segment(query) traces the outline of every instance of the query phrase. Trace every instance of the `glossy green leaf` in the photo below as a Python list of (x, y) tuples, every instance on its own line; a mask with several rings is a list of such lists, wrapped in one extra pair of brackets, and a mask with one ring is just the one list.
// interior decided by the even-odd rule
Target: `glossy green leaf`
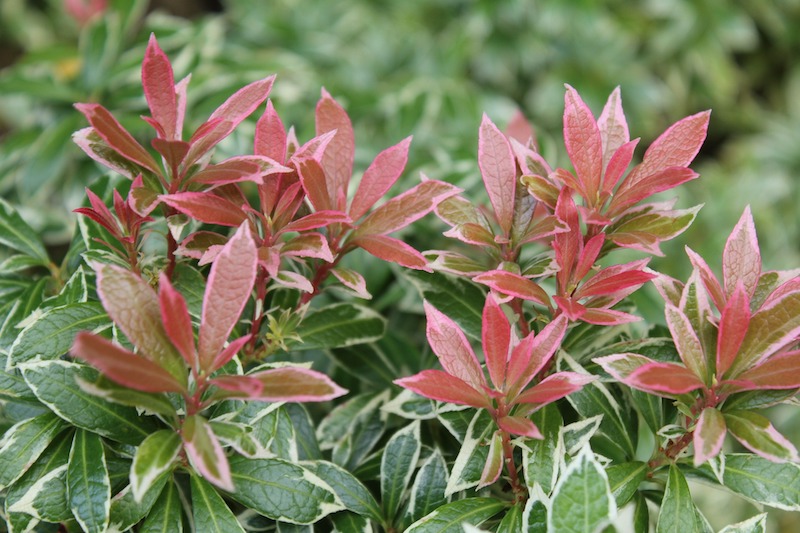
[(374, 311), (368, 308), (349, 303), (338, 303), (310, 311), (297, 328), (296, 333), (303, 341), (290, 347), (304, 350), (338, 348), (377, 341), (384, 333), (386, 323), (384, 318)]
[[(800, 511), (800, 464), (788, 462), (782, 463), (776, 463), (754, 454), (729, 454), (725, 456), (726, 461), (723, 482), (728, 489), (752, 501), (788, 511)], [(711, 480), (715, 479), (710, 473)]]
[(98, 373), (93, 368), (60, 360), (30, 362), (21, 366), (23, 377), (41, 402), (48, 406), (55, 414), (76, 426), (120, 442), (136, 445), (158, 428), (157, 422), (150, 417), (140, 416), (134, 408), (112, 403), (86, 392), (80, 387), (78, 380), (90, 383), (97, 379)]
[(163, 490), (166, 484), (171, 478), (170, 474), (164, 472), (152, 485), (140, 502), (137, 502), (133, 496), (130, 486), (126, 487), (112, 498), (110, 511), (109, 528), (112, 531), (126, 531), (146, 517), (153, 507)]
[(482, 472), (487, 459), (489, 449), (486, 445), (495, 429), (492, 419), (485, 410), (479, 410), (473, 418), (452, 468), (445, 493), (449, 496), (457, 492), (476, 486), (480, 483)]
[(191, 496), (194, 524), (197, 531), (213, 533), (229, 533), (244, 532), (244, 530), (228, 506), (212, 485), (197, 475), (191, 475)]
[(332, 533), (374, 533), (370, 522), (366, 517), (350, 512), (340, 512), (332, 515), (331, 520), (334, 528)]
[(106, 531), (108, 526), (111, 501), (110, 484), (102, 439), (98, 435), (79, 428), (75, 433), (70, 454), (67, 475), (67, 490), (70, 509), (83, 530), (88, 533), (100, 533)]
[(609, 466), (606, 470), (610, 488), (617, 506), (620, 508), (629, 502), (636, 492), (641, 482), (645, 480), (648, 472), (648, 468), (646, 463), (636, 461), (634, 462), (622, 463)]
[(0, 349), (6, 350), (11, 346), (16, 339), (19, 333), (18, 327), (21, 321), (28, 317), (33, 311), (39, 307), (43, 300), (45, 295), (45, 291), (49, 282), (48, 278), (43, 278), (30, 283), (25, 283), (18, 285), (23, 289), (19, 294), (9, 295), (8, 303), (1, 304), (0, 310), (5, 318), (0, 323)]
[(235, 489), (231, 497), (241, 503), (272, 519), (296, 524), (310, 524), (331, 513), (345, 509), (331, 487), (318, 476), (302, 466), (279, 459), (249, 459), (239, 456), (232, 456), (229, 461)]
[(304, 405), (299, 403), (287, 403), (282, 407), (291, 420), (291, 424), (295, 434), (298, 457), (301, 460), (308, 460), (321, 459), (322, 456), (316, 436), (314, 423)]
[(677, 466), (670, 464), (666, 489), (662, 500), (656, 528), (656, 533), (703, 533), (702, 523), (696, 509), (685, 478)]
[(505, 506), (505, 502), (492, 498), (475, 497), (462, 499), (446, 504), (414, 523), (407, 529), (405, 533), (463, 533), (463, 524), (479, 525), (499, 513)]
[(23, 363), (37, 357), (46, 360), (59, 358), (68, 352), (76, 333), (86, 330), (96, 330), (101, 327), (110, 325), (109, 319), (99, 302), (83, 302), (54, 308), (46, 311), (34, 321), (28, 324), (11, 347), (11, 357), (14, 365)]
[(597, 462), (591, 449), (587, 446), (568, 464), (553, 492), (551, 508), (548, 517), (548, 529), (554, 531), (595, 531), (616, 516), (616, 505), (609, 486), (609, 481), (601, 465)]
[(48, 266), (49, 260), (48, 255), (41, 240), (36, 237), (36, 232), (28, 225), (14, 208), (9, 203), (0, 198), (0, 244), (36, 259), (40, 265)]
[(517, 504), (508, 509), (505, 514), (496, 531), (498, 533), (518, 533), (523, 530), (523, 508), (521, 504)]
[(64, 421), (50, 412), (42, 415), (18, 422), (6, 430), (0, 442), (0, 489), (12, 484), (24, 474), (27, 470), (45, 450), (55, 437), (65, 426)]
[(532, 421), (543, 435), (544, 439), (530, 439), (526, 440), (527, 449), (523, 449), (523, 464), (526, 483), (530, 490), (534, 483), (538, 483), (546, 493), (550, 493), (555, 484), (560, 464), (563, 458), (563, 442), (559, 437), (559, 432), (563, 424), (561, 414), (555, 404), (548, 404), (533, 414)]
[(448, 477), (447, 466), (441, 453), (438, 449), (434, 449), (433, 453), (422, 463), (412, 486), (406, 516), (407, 523), (411, 523), (422, 518), (447, 502), (445, 494)]
[(425, 300), (445, 315), (452, 319), (464, 332), (475, 339), (481, 339), (482, 321), (482, 312), (485, 301), (485, 293), (479, 286), (466, 279), (439, 273), (427, 273), (419, 271), (406, 271), (405, 275), (410, 279)]
[(418, 460), (421, 449), (420, 434), (420, 421), (415, 421), (398, 431), (391, 437), (384, 450), (381, 463), (381, 495), (386, 518), (392, 523), (399, 509)]
[(80, 388), (91, 396), (95, 396), (116, 404), (140, 408), (144, 414), (160, 414), (173, 418), (177, 417), (175, 407), (164, 393), (148, 393), (127, 388), (112, 381), (101, 374), (94, 382), (78, 381)]
[(380, 507), (368, 489), (352, 474), (339, 466), (327, 461), (307, 461), (300, 464), (314, 473), (328, 485), (334, 492), (346, 509), (377, 522), (382, 521), (382, 513)]
[(183, 529), (183, 512), (178, 489), (174, 483), (170, 482), (165, 486), (160, 495), (139, 527), (138, 533), (182, 533)]
[(181, 449), (181, 438), (178, 432), (170, 429), (163, 429), (150, 434), (138, 447), (131, 466), (130, 477), (131, 488), (136, 501), (140, 502), (154, 482), (165, 472), (171, 469), (172, 465)]

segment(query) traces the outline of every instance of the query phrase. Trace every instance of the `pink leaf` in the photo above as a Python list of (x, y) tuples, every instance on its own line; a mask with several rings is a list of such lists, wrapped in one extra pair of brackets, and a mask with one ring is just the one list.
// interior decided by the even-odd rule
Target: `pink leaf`
[[(614, 89), (609, 97), (602, 111), (597, 123), (602, 141), (603, 153), (603, 159), (602, 166), (607, 169), (609, 162), (617, 150), (630, 141), (630, 136), (627, 122), (623, 110), (621, 102), (621, 92), (619, 86)], [(608, 187), (604, 181), (604, 189), (610, 190), (614, 186)], [(609, 181), (608, 170), (606, 170), (605, 181)]]
[(230, 158), (216, 165), (210, 165), (190, 177), (188, 181), (192, 183), (208, 185), (221, 185), (249, 181), (262, 184), (265, 177), (273, 174), (290, 172), (290, 169), (264, 156), (242, 156)]
[(208, 192), (182, 192), (169, 195), (160, 196), (162, 201), (181, 212), (201, 222), (232, 227), (237, 227), (249, 219), (243, 210), (241, 205), (237, 205), (226, 199)]
[(579, 318), (584, 322), (597, 325), (614, 326), (639, 321), (643, 318), (627, 313), (611, 309), (587, 308), (583, 314)]
[(560, 189), (548, 179), (540, 175), (526, 175), (521, 177), (521, 182), (527, 187), (529, 194), (552, 209), (556, 207)]
[(528, 145), (528, 143), (535, 143), (534, 139), (535, 133), (530, 123), (519, 109), (516, 109), (508, 123), (505, 130), (505, 134), (509, 139), (513, 139), (522, 145)]
[(693, 441), (695, 449), (694, 460), (694, 466), (697, 467), (709, 460), (715, 457), (721, 452), (727, 430), (724, 417), (717, 409), (709, 407), (705, 407), (698, 418), (693, 437)]
[(139, 350), (139, 354), (164, 368), (177, 379), (183, 379), (185, 375), (185, 368), (182, 357), (177, 353), (168, 336), (162, 323), (159, 300), (153, 288), (134, 273), (114, 265), (105, 264), (96, 266), (97, 274), (97, 290), (104, 307), (113, 321)]
[(695, 270), (698, 272), (703, 284), (717, 309), (723, 309), (727, 298), (719, 282), (713, 272), (703, 258), (686, 246), (685, 250)]
[(502, 390), (506, 377), (506, 366), (508, 362), (511, 339), (511, 326), (505, 314), (494, 298), (490, 294), (486, 299), (482, 315), (482, 344), (487, 368), (495, 389)]
[(425, 271), (431, 271), (426, 258), (419, 252), (412, 247), (401, 240), (386, 236), (380, 235), (364, 235), (355, 239), (350, 243), (362, 248), (376, 257), (385, 261), (393, 262), (405, 267)]
[(227, 458), (219, 441), (208, 422), (201, 415), (189, 415), (184, 420), (181, 433), (187, 455), (194, 469), (211, 483), (224, 490), (233, 492), (234, 487)]
[(793, 351), (773, 356), (760, 364), (744, 372), (736, 377), (737, 381), (750, 382), (751, 386), (737, 387), (737, 390), (782, 389), (789, 389), (800, 388), (800, 350)]
[(652, 273), (641, 270), (648, 260), (644, 260), (625, 264), (612, 266), (602, 270), (582, 284), (574, 296), (578, 298), (584, 298), (594, 296), (611, 295), (637, 288), (657, 276)]
[(716, 374), (718, 378), (722, 377), (734, 363), (742, 343), (748, 331), (751, 316), (749, 298), (741, 281), (722, 311), (719, 325), (716, 358)]
[(281, 270), (274, 275), (273, 280), (278, 284), (284, 287), (298, 290), (302, 292), (312, 293), (314, 292), (314, 288), (310, 281), (300, 273), (285, 270)]
[(506, 375), (507, 384), (506, 390), (508, 397), (514, 397), (531, 382), (536, 375), (542, 370), (560, 346), (567, 329), (568, 321), (566, 317), (562, 315), (554, 319), (541, 330), (537, 336), (531, 333), (515, 346), (511, 354)]
[(281, 248), (281, 255), (289, 256), (315, 258), (331, 263), (335, 260), (325, 235), (317, 233), (307, 233), (295, 237), (287, 241)]
[(690, 392), (704, 386), (703, 382), (690, 370), (680, 365), (672, 363), (654, 362), (641, 366), (629, 374), (624, 383), (634, 388), (660, 395), (674, 396)]
[(185, 392), (186, 388), (169, 372), (157, 364), (116, 345), (109, 341), (95, 334), (87, 332), (80, 332), (76, 336), (71, 352), (73, 356), (85, 360), (100, 370), (110, 379), (128, 388), (150, 393), (173, 392)]
[(549, 308), (551, 306), (549, 297), (545, 291), (536, 283), (518, 274), (501, 270), (493, 270), (478, 275), (473, 278), (473, 281), (486, 285), (499, 293), (536, 302)]
[(323, 87), (322, 96), (316, 107), (316, 134), (319, 135), (336, 129), (336, 134), (326, 149), (321, 162), (326, 174), (329, 178), (328, 187), (329, 197), (332, 201), (331, 207), (346, 212), (346, 197), (348, 185), (352, 174), (355, 149), (354, 133), (350, 119), (345, 111), (331, 96)]
[(223, 396), (228, 397), (233, 397), (251, 399), (257, 399), (262, 393), (263, 389), (263, 385), (261, 381), (253, 377), (246, 375), (222, 375), (209, 380), (209, 383), (230, 393)]
[(514, 435), (518, 435), (540, 440), (544, 438), (540, 431), (534, 423), (527, 418), (519, 416), (505, 416), (498, 419), (497, 423), (500, 429)]
[(492, 232), (481, 225), (470, 223), (466, 223), (455, 226), (443, 234), (449, 238), (453, 238), (472, 245), (481, 246), (492, 248), (499, 248), (495, 240), (495, 236)]
[(671, 334), (680, 357), (686, 367), (698, 380), (710, 382), (711, 380), (709, 365), (701, 343), (688, 317), (678, 308), (666, 303), (665, 310), (666, 322)]
[(137, 175), (142, 173), (146, 169), (140, 165), (125, 158), (112, 148), (108, 144), (97, 132), (94, 128), (88, 127), (79, 130), (72, 134), (72, 141), (79, 147), (91, 158), (106, 167), (130, 179), (134, 179)]
[(390, 200), (367, 215), (356, 230), (356, 235), (384, 235), (396, 231), (409, 225), (429, 213), (442, 201), (461, 192), (459, 188), (444, 182), (433, 180), (426, 180), (402, 194)]
[(281, 229), (280, 233), (289, 232), (300, 232), (327, 226), (333, 224), (350, 224), (351, 218), (347, 215), (338, 211), (318, 211), (291, 222)]
[(371, 299), (372, 295), (368, 292), (365, 279), (359, 272), (341, 267), (336, 267), (330, 271), (341, 283), (354, 292), (360, 298), (367, 299)]
[(445, 371), (470, 385), (474, 389), (479, 390), (487, 384), (478, 360), (463, 331), (458, 327), (454, 321), (439, 311), (425, 300), (424, 305), (427, 321), (426, 334), (429, 343)]
[(350, 207), (349, 213), (353, 220), (358, 220), (391, 188), (403, 172), (408, 159), (408, 153), (411, 137), (408, 137), (396, 145), (381, 152), (370, 165), (365, 172), (360, 182)]
[(162, 273), (159, 280), (159, 302), (163, 323), (168, 336), (189, 367), (198, 370), (192, 322), (184, 298), (178, 291), (174, 289), (166, 274)]
[(513, 400), (512, 404), (531, 404), (542, 405), (550, 403), (562, 398), (580, 389), (585, 385), (597, 379), (596, 376), (571, 372), (558, 372), (547, 377), (537, 384), (521, 393)]
[(732, 295), (739, 282), (743, 283), (746, 292), (749, 298), (753, 297), (761, 272), (761, 257), (755, 227), (749, 206), (747, 206), (737, 224), (731, 233), (726, 243), (723, 254), (723, 277), (725, 291), (728, 297)]
[(591, 111), (572, 87), (568, 85), (565, 97), (565, 108), (563, 120), (564, 137), (567, 153), (573, 165), (582, 190), (586, 193), (589, 205), (595, 205), (600, 187), (603, 168), (603, 150), (601, 133)]
[(593, 266), (599, 255), (605, 242), (605, 234), (601, 233), (593, 237), (586, 242), (575, 266), (575, 271), (573, 275), (575, 280), (581, 280), (586, 276)]
[(207, 122), (200, 126), (190, 140), (192, 147), (183, 164), (188, 167), (207, 153), (217, 144), (226, 137), (250, 114), (266, 99), (271, 89), (275, 75), (251, 83), (237, 91), (212, 113)]
[(697, 178), (699, 174), (690, 169), (683, 167), (669, 167), (647, 176), (634, 183), (629, 178), (623, 181), (612, 200), (607, 213), (609, 217), (613, 218), (624, 212), (629, 207), (644, 199), (656, 194), (676, 187), (686, 182)]
[(230, 342), (215, 358), (211, 368), (215, 371), (221, 368), (231, 360), (251, 339), (251, 335), (249, 334)]
[(513, 152), (507, 139), (489, 118), (484, 113), (479, 132), (479, 146), (478, 161), (483, 180), (498, 223), (504, 235), (509, 237), (513, 219), (516, 188), (516, 167)]
[(262, 385), (262, 392), (257, 396), (252, 396), (248, 398), (262, 401), (279, 402), (314, 402), (327, 401), (343, 395), (349, 392), (334, 382), (325, 374), (306, 368), (286, 366), (253, 373), (246, 376), (258, 380)]
[(254, 154), (265, 156), (282, 163), (286, 160), (287, 145), (286, 132), (283, 123), (274, 108), (271, 101), (268, 98), (265, 112), (258, 121), (256, 127), (254, 145)]
[(153, 118), (163, 130), (165, 140), (180, 140), (181, 132), (176, 129), (178, 121), (178, 112), (173, 70), (169, 60), (156, 41), (155, 35), (151, 34), (142, 65), (142, 82), (147, 102)]
[(296, 164), (301, 183), (312, 206), (318, 211), (322, 211), (333, 210), (335, 204), (329, 195), (326, 172), (318, 161), (309, 158), (300, 160)]
[(684, 286), (683, 282), (664, 274), (656, 273), (657, 277), (651, 280), (664, 301), (675, 306), (679, 306)]
[(199, 360), (201, 370), (208, 370), (230, 334), (251, 294), (256, 275), (257, 251), (249, 229), (246, 224), (242, 224), (234, 235), (226, 244), (217, 256), (211, 270), (204, 295), (199, 340)]
[(158, 165), (150, 154), (135, 140), (131, 134), (124, 129), (108, 110), (99, 104), (75, 104), (76, 108), (83, 113), (95, 131), (113, 150), (126, 159), (148, 170), (157, 175), (161, 173)]
[(569, 231), (567, 227), (556, 217), (552, 215), (547, 215), (540, 218), (533, 218), (522, 236), (517, 240), (520, 245), (545, 239), (556, 234)]
[(602, 188), (602, 192), (605, 196), (611, 193), (630, 164), (632, 160), (635, 149), (640, 139), (638, 139), (625, 143), (614, 152), (607, 164), (605, 171)]
[(204, 255), (206, 251), (215, 246), (220, 248), (226, 243), (228, 239), (216, 233), (207, 231), (198, 231), (187, 236), (181, 243), (176, 251), (176, 255), (194, 258), (195, 259), (201, 259)]
[(491, 407), (491, 403), (487, 397), (462, 380), (446, 372), (438, 370), (425, 370), (412, 376), (395, 380), (394, 383), (419, 395), (439, 401), (481, 408)]

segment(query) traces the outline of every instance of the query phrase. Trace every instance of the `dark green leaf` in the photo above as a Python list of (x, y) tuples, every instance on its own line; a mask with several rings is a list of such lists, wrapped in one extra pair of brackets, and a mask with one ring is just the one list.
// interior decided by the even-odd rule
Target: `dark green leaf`
[(424, 461), (419, 470), (412, 486), (407, 514), (408, 523), (418, 520), (432, 512), (447, 501), (445, 494), (448, 479), (447, 466), (440, 451), (436, 448), (431, 455)]
[(174, 483), (170, 482), (164, 488), (152, 508), (149, 512), (139, 528), (137, 533), (182, 533), (183, 529), (183, 513), (180, 499), (177, 488)]
[(65, 425), (61, 419), (51, 413), (48, 413), (19, 422), (7, 430), (0, 441), (0, 489), (11, 484), (23, 475)]
[(682, 473), (676, 465), (670, 465), (666, 489), (662, 501), (656, 529), (656, 533), (703, 533), (703, 528), (691, 496), (688, 485)]
[(381, 494), (385, 515), (389, 523), (393, 522), (402, 502), (404, 494), (412, 476), (421, 451), (420, 432), (420, 421), (415, 421), (394, 434), (387, 444), (384, 450), (381, 465)]
[(29, 226), (9, 203), (0, 198), (0, 244), (22, 253), (36, 259), (40, 265), (45, 266), (49, 264), (49, 260), (48, 255), (40, 239), (36, 236), (36, 232)]
[(456, 322), (467, 334), (476, 339), (481, 339), (482, 317), (482, 312), (485, 301), (485, 293), (479, 286), (466, 279), (439, 273), (427, 273), (415, 270), (410, 270), (405, 272), (420, 292), (422, 297), (441, 312)]
[(383, 317), (369, 308), (348, 303), (340, 303), (309, 311), (296, 330), (296, 334), (301, 338), (302, 342), (291, 344), (291, 348), (305, 350), (339, 348), (376, 341), (383, 336), (386, 323)]
[(112, 498), (109, 523), (112, 530), (121, 531), (125, 531), (142, 520), (150, 512), (163, 490), (166, 483), (171, 479), (171, 475), (166, 472), (156, 480), (140, 502), (136, 501), (129, 486), (124, 489)]
[(557, 479), (559, 466), (563, 458), (564, 451), (559, 438), (559, 432), (562, 428), (563, 422), (561, 415), (555, 404), (548, 404), (533, 414), (532, 420), (543, 435), (544, 439), (526, 439), (527, 448), (531, 451), (523, 450), (523, 461), (526, 483), (529, 489), (536, 483), (540, 485), (545, 493), (549, 494), (553, 488)]
[(12, 299), (0, 309), (5, 317), (0, 324), (0, 349), (5, 350), (9, 348), (16, 339), (19, 333), (18, 325), (32, 313), (35, 309), (39, 307), (43, 300), (45, 291), (49, 282), (47, 278), (42, 278), (24, 286), (23, 292)]
[(451, 471), (446, 491), (448, 496), (460, 491), (476, 486), (480, 483), (482, 472), (488, 456), (489, 446), (486, 445), (496, 428), (489, 415), (485, 410), (480, 410), (475, 413)]
[(67, 490), (70, 509), (83, 530), (88, 533), (100, 533), (106, 530), (108, 526), (111, 494), (109, 477), (106, 465), (104, 447), (101, 439), (98, 435), (78, 428), (75, 434), (70, 454), (67, 475)]
[(792, 511), (800, 511), (800, 464), (788, 462), (784, 463), (776, 463), (759, 456), (751, 454), (731, 454), (726, 456), (725, 469), (723, 479), (724, 485), (734, 492), (741, 495), (750, 500), (781, 509)]
[(340, 512), (331, 516), (331, 520), (334, 527), (333, 532), (336, 533), (372, 533), (372, 529), (369, 521), (366, 517), (350, 512)]
[(479, 525), (500, 512), (505, 507), (505, 503), (497, 499), (476, 497), (459, 500), (446, 504), (414, 523), (407, 529), (405, 533), (463, 533), (463, 524)]
[(317, 440), (313, 423), (306, 409), (302, 404), (296, 403), (286, 403), (283, 408), (290, 418), (295, 434), (298, 457), (301, 460), (308, 460), (321, 459), (322, 455)]
[(302, 466), (312, 471), (328, 485), (335, 493), (346, 509), (380, 523), (382, 519), (381, 509), (368, 489), (355, 477), (351, 473), (335, 464), (325, 461), (307, 461), (302, 463)]
[(211, 533), (231, 533), (240, 532), (245, 532), (228, 506), (212, 485), (194, 473), (191, 477), (191, 494), (194, 522), (196, 530)]
[(608, 466), (606, 470), (610, 488), (614, 497), (617, 506), (620, 508), (626, 504), (633, 497), (642, 481), (645, 479), (648, 471), (647, 464), (642, 462), (630, 462)]
[(523, 531), (523, 509), (521, 505), (517, 504), (508, 509), (505, 514), (496, 531), (496, 533), (518, 533)]

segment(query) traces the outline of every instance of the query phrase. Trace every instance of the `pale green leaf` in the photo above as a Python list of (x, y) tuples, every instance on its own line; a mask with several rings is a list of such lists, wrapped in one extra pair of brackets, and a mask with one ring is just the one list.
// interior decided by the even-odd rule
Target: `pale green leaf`
[(110, 484), (102, 439), (98, 435), (79, 428), (75, 434), (70, 454), (67, 475), (67, 490), (70, 509), (83, 530), (88, 533), (100, 533), (106, 531), (108, 525), (111, 501)]
[(382, 513), (380, 507), (370, 492), (353, 474), (333, 463), (325, 461), (305, 461), (300, 464), (314, 473), (330, 487), (344, 506), (348, 510), (378, 522), (382, 521)]
[(605, 471), (595, 458), (591, 449), (587, 446), (568, 464), (553, 492), (551, 507), (548, 517), (548, 529), (554, 531), (569, 531), (594, 532), (616, 516), (616, 506)]
[(749, 411), (727, 411), (723, 414), (724, 424), (732, 435), (749, 449), (768, 459), (776, 461), (798, 461), (798, 452), (792, 443), (777, 431), (768, 419), (762, 415)]
[(677, 466), (670, 464), (666, 489), (662, 500), (656, 528), (656, 533), (703, 533), (702, 522), (699, 517), (696, 509), (685, 478)]
[(170, 429), (163, 429), (153, 433), (143, 440), (137, 449), (131, 466), (130, 477), (131, 487), (135, 500), (140, 503), (151, 486), (162, 474), (170, 469), (181, 449), (181, 438), (178, 432)]
[(767, 513), (762, 513), (746, 520), (735, 524), (729, 525), (720, 530), (719, 533), (767, 533)]

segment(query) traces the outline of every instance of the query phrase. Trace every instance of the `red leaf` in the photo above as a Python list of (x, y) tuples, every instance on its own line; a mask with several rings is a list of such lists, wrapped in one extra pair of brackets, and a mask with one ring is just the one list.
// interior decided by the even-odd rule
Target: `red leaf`
[(297, 168), (301, 183), (312, 206), (318, 211), (323, 211), (334, 210), (334, 204), (329, 195), (326, 173), (320, 163), (314, 159), (306, 158), (297, 162)]
[(585, 191), (586, 199), (590, 205), (595, 205), (600, 187), (603, 168), (603, 149), (600, 131), (591, 111), (572, 87), (568, 85), (565, 97), (565, 108), (563, 120), (564, 137), (567, 153), (575, 169), (578, 181), (582, 186), (580, 190)]
[(481, 408), (491, 408), (491, 403), (487, 397), (462, 380), (446, 372), (438, 370), (425, 370), (415, 375), (395, 380), (394, 383), (419, 395), (439, 401)]
[(750, 382), (752, 386), (736, 387), (737, 390), (780, 389), (789, 389), (800, 388), (800, 351), (796, 350), (771, 357), (762, 363), (744, 372), (735, 378), (739, 382)]
[(259, 397), (263, 390), (263, 384), (257, 379), (251, 376), (245, 375), (223, 375), (209, 380), (209, 384), (214, 385), (232, 394), (225, 394), (225, 397), (235, 397), (240, 398), (255, 399)]
[(508, 123), (505, 130), (505, 134), (509, 139), (513, 139), (526, 146), (530, 143), (535, 143), (535, 133), (530, 123), (519, 109), (516, 109)]
[(230, 342), (216, 357), (212, 365), (213, 372), (221, 368), (226, 364), (238, 353), (251, 338), (251, 334), (249, 334)]
[(166, 274), (162, 273), (159, 280), (159, 300), (162, 319), (166, 332), (172, 343), (190, 367), (197, 370), (197, 360), (192, 323), (184, 298), (178, 291), (174, 289)]
[(351, 243), (362, 248), (371, 254), (385, 261), (394, 262), (404, 267), (431, 272), (427, 259), (419, 252), (412, 247), (401, 240), (386, 236), (380, 235), (366, 235), (355, 238)]
[(703, 258), (687, 246), (685, 250), (694, 268), (698, 273), (709, 295), (717, 308), (721, 310), (725, 307), (726, 296), (719, 282), (713, 272)]
[(542, 405), (550, 403), (562, 398), (580, 389), (585, 385), (597, 379), (597, 376), (572, 372), (558, 372), (547, 377), (539, 383), (521, 393), (513, 400), (512, 404), (535, 404)]
[(336, 134), (326, 149), (321, 162), (326, 174), (329, 178), (328, 187), (329, 198), (332, 202), (330, 207), (346, 212), (346, 198), (348, 185), (352, 174), (355, 149), (355, 142), (353, 128), (349, 117), (342, 107), (331, 96), (323, 87), (322, 96), (316, 107), (316, 135), (320, 135), (335, 130)]
[(502, 390), (506, 377), (506, 367), (508, 362), (511, 339), (511, 326), (505, 314), (494, 298), (490, 294), (486, 299), (482, 315), (482, 345), (487, 368), (495, 389)]
[(587, 308), (584, 313), (580, 316), (580, 320), (590, 324), (611, 326), (634, 322), (642, 320), (642, 318), (631, 314), (611, 309)]
[(484, 375), (476, 356), (463, 331), (458, 327), (454, 321), (439, 311), (425, 300), (424, 305), (427, 321), (426, 333), (429, 344), (436, 355), (445, 371), (470, 385), (477, 390), (481, 390), (486, 384)]
[(612, 200), (607, 213), (609, 217), (613, 218), (624, 212), (626, 208), (640, 201), (653, 195), (673, 188), (686, 182), (697, 178), (700, 175), (689, 168), (674, 166), (659, 171), (653, 174), (646, 176), (634, 183), (630, 180), (630, 176), (623, 181)]
[(354, 292), (360, 298), (367, 299), (371, 299), (372, 295), (368, 292), (365, 279), (359, 272), (341, 267), (338, 267), (331, 270), (331, 272), (341, 283)]
[(704, 387), (703, 382), (690, 370), (680, 365), (671, 363), (652, 362), (644, 365), (633, 371), (623, 382), (634, 388), (661, 395), (679, 395)]
[(367, 215), (356, 230), (356, 235), (384, 235), (396, 231), (405, 227), (429, 213), (442, 201), (461, 192), (459, 188), (444, 182), (433, 180), (426, 180), (402, 194), (390, 200)]
[(265, 156), (282, 163), (286, 161), (287, 145), (286, 132), (283, 123), (274, 108), (271, 101), (268, 98), (265, 112), (258, 121), (256, 127), (254, 145), (254, 154)]
[[(586, 242), (575, 266), (575, 271), (573, 275), (575, 280), (581, 280), (586, 276), (593, 266), (599, 255), (605, 242), (605, 234), (601, 233), (593, 237)], [(589, 283), (597, 277), (596, 275)]]
[(128, 388), (150, 393), (171, 392), (186, 392), (185, 387), (165, 369), (153, 362), (116, 345), (100, 336), (87, 332), (81, 332), (77, 334), (71, 350), (72, 355), (88, 362), (100, 370), (112, 380)]
[(722, 262), (725, 293), (729, 298), (735, 292), (738, 282), (742, 283), (748, 297), (752, 298), (755, 292), (761, 272), (761, 257), (755, 228), (749, 205), (748, 205), (728, 238), (724, 249)]
[(291, 222), (281, 229), (279, 233), (290, 232), (300, 232), (327, 226), (333, 224), (351, 224), (351, 218), (347, 215), (338, 211), (318, 211)]
[(630, 164), (632, 160), (636, 146), (638, 145), (639, 139), (634, 140), (626, 143), (614, 152), (607, 164), (605, 168), (605, 172), (602, 189), (602, 193), (606, 195), (611, 193)]
[(272, 174), (290, 172), (290, 169), (267, 157), (253, 155), (255, 156), (242, 156), (230, 158), (216, 165), (210, 165), (190, 177), (188, 181), (192, 183), (211, 185), (221, 185), (249, 181), (262, 184), (265, 177)]
[(178, 123), (178, 111), (173, 70), (169, 60), (156, 41), (155, 35), (151, 34), (142, 65), (142, 82), (146, 99), (153, 118), (163, 130), (163, 137), (168, 140), (180, 140), (182, 132), (177, 129)]
[(346, 394), (347, 390), (340, 387), (325, 374), (306, 368), (286, 366), (258, 372), (245, 376), (259, 381), (263, 387), (257, 395), (249, 395), (247, 399), (276, 402), (314, 402), (327, 401)]
[(573, 296), (577, 298), (585, 298), (593, 296), (611, 295), (637, 288), (658, 275), (641, 270), (648, 260), (642, 260), (620, 265), (616, 265), (602, 270), (582, 284)]
[(287, 241), (281, 248), (281, 255), (290, 256), (316, 258), (332, 263), (334, 259), (332, 252), (324, 235), (317, 233), (307, 233), (295, 237)]
[(148, 170), (157, 175), (161, 174), (159, 167), (153, 158), (117, 121), (109, 111), (99, 104), (79, 104), (74, 106), (84, 114), (96, 133), (115, 151), (124, 158)]
[(204, 297), (199, 338), (199, 356), (200, 368), (207, 371), (220, 351), (238, 320), (246, 303), (250, 297), (256, 275), (257, 251), (249, 229), (246, 224), (242, 224), (235, 234), (217, 255), (209, 275)]
[(531, 382), (536, 375), (542, 370), (560, 346), (567, 329), (568, 321), (566, 317), (562, 315), (554, 319), (541, 330), (538, 335), (530, 334), (514, 347), (508, 363), (506, 392), (509, 397), (514, 397)]
[(749, 298), (741, 281), (722, 310), (719, 324), (716, 357), (716, 375), (720, 379), (733, 364), (738, 354), (742, 343), (748, 331), (751, 315)]
[(266, 99), (271, 89), (275, 75), (253, 82), (240, 89), (226, 100), (221, 106), (216, 109), (205, 123), (199, 127), (190, 140), (192, 147), (184, 162), (184, 166), (188, 167), (207, 153), (217, 144), (226, 137), (250, 114)]
[(524, 417), (518, 416), (505, 416), (498, 419), (497, 423), (500, 429), (509, 433), (536, 439), (543, 439), (543, 436), (535, 424), (530, 420)]
[(412, 138), (408, 137), (399, 143), (381, 152), (369, 166), (363, 176), (350, 206), (349, 213), (353, 220), (358, 220), (392, 187), (402, 173), (407, 163), (409, 146)]
[(162, 201), (181, 212), (199, 221), (211, 224), (215, 224), (232, 227), (237, 227), (249, 219), (241, 206), (209, 192), (182, 192), (160, 197)]
[(628, 127), (621, 103), (621, 98), (620, 89), (618, 85), (614, 90), (609, 97), (602, 111), (597, 123), (602, 141), (603, 153), (603, 166), (606, 170), (606, 174), (603, 186), (604, 190), (611, 190), (612, 186), (608, 187), (606, 182), (609, 181), (608, 164), (619, 148), (630, 142), (630, 136)]
[(518, 274), (501, 270), (494, 270), (474, 276), (473, 281), (486, 285), (499, 293), (536, 302), (549, 308), (551, 306), (549, 297), (545, 291), (536, 283)]
[(484, 113), (479, 131), (479, 147), (478, 160), (481, 173), (498, 223), (505, 237), (509, 237), (513, 220), (516, 188), (516, 166), (513, 152), (507, 139), (489, 118)]
[(194, 469), (210, 482), (216, 486), (232, 493), (234, 487), (227, 458), (218, 438), (214, 433), (209, 423), (201, 415), (189, 415), (184, 420), (181, 433), (187, 455)]

